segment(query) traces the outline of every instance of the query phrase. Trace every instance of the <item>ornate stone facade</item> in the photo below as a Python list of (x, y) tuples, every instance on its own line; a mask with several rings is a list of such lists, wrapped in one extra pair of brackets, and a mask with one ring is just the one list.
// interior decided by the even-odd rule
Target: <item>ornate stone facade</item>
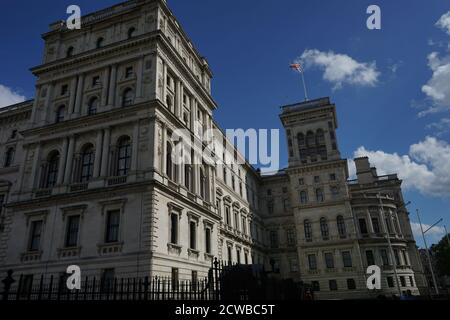
[(222, 135), (213, 137), (218, 144), (224, 144), (226, 152), (215, 157), (233, 159), (230, 165), (209, 163), (190, 164), (196, 153), (185, 155), (186, 163), (173, 164), (171, 155), (175, 146), (171, 138), (176, 129), (185, 128), (192, 142), (199, 141), (206, 130), (218, 128), (212, 117), (217, 106), (211, 95), (211, 73), (207, 61), (199, 55), (163, 0), (132, 0), (83, 17), (82, 30), (69, 31), (61, 22), (54, 23), (43, 37), (45, 44), (43, 64), (31, 70), (37, 78), (35, 99), (0, 110), (1, 146), (5, 156), (0, 173), (0, 194), (3, 204), (0, 220), (0, 272), (12, 268), (16, 273), (61, 275), (70, 264), (79, 264), (84, 275), (152, 276), (161, 275), (190, 279), (205, 276), (214, 257), (234, 262), (263, 264), (277, 277), (313, 282), (321, 298), (344, 297), (354, 298), (371, 296), (365, 285), (365, 268), (372, 263), (383, 265), (382, 293), (391, 294), (397, 292), (390, 280), (393, 276), (392, 262), (384, 236), (387, 229), (394, 248), (398, 274), (403, 291), (410, 290), (416, 295), (421, 284), (421, 267), (401, 193), (401, 181), (394, 175), (379, 178), (366, 159), (357, 159), (358, 180), (348, 182), (347, 162), (340, 155), (335, 134), (337, 124), (335, 107), (327, 98), (284, 107), (281, 117), (288, 138), (289, 166), (275, 175), (263, 176), (249, 165)]

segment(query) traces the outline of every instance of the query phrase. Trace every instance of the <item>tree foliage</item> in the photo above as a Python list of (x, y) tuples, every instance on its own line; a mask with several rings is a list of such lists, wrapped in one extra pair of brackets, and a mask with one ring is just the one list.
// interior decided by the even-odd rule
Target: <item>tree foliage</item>
[(432, 246), (431, 249), (436, 260), (436, 264), (437, 272), (439, 276), (450, 275), (450, 246), (448, 240), (447, 235), (443, 235), (445, 236), (440, 240), (438, 244)]

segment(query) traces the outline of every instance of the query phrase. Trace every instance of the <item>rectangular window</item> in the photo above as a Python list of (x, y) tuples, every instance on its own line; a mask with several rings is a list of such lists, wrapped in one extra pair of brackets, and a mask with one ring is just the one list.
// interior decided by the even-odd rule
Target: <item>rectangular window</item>
[(113, 289), (115, 274), (115, 269), (113, 268), (108, 268), (103, 270), (102, 269), (101, 279), (101, 283), (100, 285), (103, 292), (111, 291)]
[(338, 290), (337, 281), (335, 280), (329, 280), (329, 287), (330, 291), (334, 291)]
[(386, 249), (381, 249), (380, 252), (381, 257), (383, 265), (385, 266), (389, 265), (389, 263), (388, 254)]
[(296, 245), (296, 239), (295, 230), (291, 228), (292, 229), (288, 229), (286, 233), (287, 239), (287, 245), (291, 247)]
[(294, 259), (290, 259), (290, 271), (293, 272), (298, 272), (298, 263), (297, 259), (293, 258)]
[(231, 225), (230, 216), (230, 210), (228, 206), (225, 207), (225, 213), (226, 223), (229, 227)]
[(410, 286), (413, 287), (415, 286), (414, 279), (414, 277), (413, 276), (409, 276)]
[(68, 218), (66, 230), (66, 237), (65, 246), (68, 247), (76, 247), (78, 243), (78, 239), (79, 227), (80, 218), (79, 214), (74, 216), (69, 216)]
[(320, 291), (320, 285), (319, 281), (312, 281), (312, 287), (313, 291)]
[(172, 290), (177, 290), (179, 282), (179, 269), (177, 268), (172, 268), (171, 274), (172, 286)]
[(211, 254), (211, 230), (210, 228), (206, 228), (205, 231), (205, 249), (206, 253)]
[(368, 232), (367, 228), (366, 221), (364, 218), (360, 218), (359, 221), (359, 223), (360, 231), (362, 235), (366, 235)]
[(400, 276), (400, 279), (401, 287), (406, 287), (406, 278), (404, 276)]
[(100, 77), (98, 76), (94, 76), (92, 79), (92, 85), (93, 87), (97, 86), (101, 84), (100, 81)]
[(330, 174), (330, 179), (331, 181), (335, 181), (336, 179), (336, 174), (332, 173), (334, 174)]
[(278, 248), (278, 232), (276, 230), (272, 230), (271, 232), (270, 230), (270, 242), (271, 248)]
[(304, 179), (303, 178), (299, 178), (299, 185), (304, 185)]
[(350, 251), (344, 251), (342, 252), (343, 266), (346, 267), (352, 267), (352, 260)]
[(196, 234), (196, 223), (195, 221), (191, 221), (189, 224), (190, 240), (190, 249), (196, 249), (196, 241), (197, 243)]
[(396, 265), (399, 266), (400, 264), (400, 260), (399, 256), (398, 249), (394, 249), (394, 254)]
[(234, 224), (235, 224), (234, 226), (236, 230), (239, 230), (239, 220), (238, 216), (239, 216), (238, 212), (235, 211), (234, 214)]
[(30, 234), (29, 247), (29, 251), (38, 251), (40, 247), (40, 243), (41, 239), (43, 222), (44, 221), (41, 220), (37, 221), (33, 221), (31, 224)]
[(241, 259), (239, 258), (241, 258), (241, 254), (240, 249), (237, 248), (236, 251), (236, 258), (237, 258), (236, 260), (239, 265), (241, 263)]
[(106, 231), (106, 237), (105, 242), (108, 243), (118, 242), (119, 240), (119, 232), (120, 214), (120, 210), (115, 210), (111, 211), (107, 211)]
[(366, 258), (367, 264), (368, 266), (375, 265), (375, 261), (374, 257), (373, 252), (372, 250), (368, 250), (364, 253), (366, 253)]
[(232, 250), (231, 246), (229, 246), (227, 247), (228, 263), (231, 264), (232, 262)]
[(354, 279), (347, 279), (347, 288), (350, 290), (352, 290), (356, 289), (356, 284)]
[(320, 181), (320, 177), (318, 176), (314, 176), (314, 183), (319, 183)]
[(334, 267), (334, 261), (333, 254), (331, 253), (326, 253), (324, 254), (325, 258), (326, 266), (328, 269), (333, 269)]
[(389, 276), (385, 279), (387, 279), (387, 283), (389, 288), (393, 288), (394, 286), (394, 284), (393, 277)]
[(194, 270), (193, 270), (191, 274), (191, 276), (192, 290), (194, 290), (195, 291), (197, 287), (198, 276), (198, 272)]
[(174, 213), (172, 213), (171, 216), (170, 235), (170, 242), (173, 244), (178, 244), (178, 215)]
[(317, 270), (317, 265), (316, 256), (314, 254), (310, 254), (309, 256), (308, 254), (308, 259), (309, 269), (312, 270)]
[(402, 254), (403, 260), (404, 265), (409, 265), (409, 263), (407, 255), (405, 250), (402, 250)]
[(241, 220), (242, 231), (244, 235), (245, 234), (246, 236), (247, 232), (247, 228), (246, 221), (245, 217), (242, 217)]
[(63, 96), (67, 94), (68, 90), (68, 85), (62, 85), (61, 88), (61, 96)]
[(380, 233), (380, 227), (378, 218), (374, 217), (371, 218), (374, 232), (378, 234)]

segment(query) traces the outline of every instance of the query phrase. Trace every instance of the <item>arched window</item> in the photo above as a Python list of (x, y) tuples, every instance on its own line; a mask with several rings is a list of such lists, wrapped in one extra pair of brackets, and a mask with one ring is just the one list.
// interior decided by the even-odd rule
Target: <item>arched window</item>
[(133, 103), (134, 98), (133, 91), (131, 88), (128, 88), (124, 90), (122, 100), (122, 106), (124, 107), (132, 105)]
[(328, 240), (329, 234), (328, 224), (325, 218), (323, 216), (320, 220), (320, 228), (323, 241), (324, 240)]
[(321, 145), (325, 144), (325, 138), (324, 133), (322, 129), (318, 129), (316, 133), (316, 143), (317, 145)]
[(308, 131), (306, 137), (306, 143), (307, 147), (311, 147), (315, 145), (315, 140), (314, 133), (312, 131)]
[(318, 188), (320, 189), (316, 189), (316, 201), (319, 202), (323, 202), (324, 200), (324, 195), (322, 189)]
[(63, 105), (57, 108), (55, 116), (55, 123), (59, 123), (63, 121), (64, 121), (65, 115), (65, 106)]
[(80, 182), (87, 182), (91, 179), (93, 175), (94, 163), (94, 150), (93, 145), (89, 144), (82, 149), (80, 160), (81, 167), (80, 168)]
[(9, 167), (11, 166), (13, 162), (14, 156), (15, 151), (13, 147), (9, 147), (11, 148), (8, 148), (5, 154), (4, 168), (5, 167)]
[(169, 179), (173, 180), (174, 176), (173, 168), (172, 153), (172, 145), (168, 142), (167, 141), (166, 160), (166, 173)]
[(41, 187), (44, 188), (51, 188), (55, 186), (57, 181), (60, 155), (57, 151), (52, 151), (47, 158), (47, 160), (43, 165), (41, 173), (42, 173), (41, 180)]
[(74, 47), (70, 46), (67, 50), (66, 53), (66, 57), (68, 58), (73, 56), (74, 52)]
[(312, 241), (312, 229), (310, 221), (306, 219), (305, 221), (304, 219), (304, 228), (305, 238), (307, 242)]
[(104, 43), (104, 39), (105, 38), (101, 37), (97, 39), (96, 46), (97, 49), (102, 47)]
[(338, 216), (337, 217), (337, 225), (338, 233), (341, 239), (346, 237), (346, 228), (344, 218), (340, 215)]
[(306, 204), (308, 201), (307, 192), (304, 190), (300, 192), (300, 200), (301, 204)]
[(99, 99), (97, 97), (93, 97), (89, 102), (88, 107), (88, 115), (93, 115), (97, 113), (97, 109), (99, 104)]
[(117, 170), (116, 175), (119, 176), (124, 176), (128, 175), (131, 163), (131, 141), (129, 137), (123, 137), (118, 141), (117, 152)]
[(130, 39), (135, 36), (136, 32), (136, 29), (134, 27), (130, 27), (132, 28), (129, 28), (127, 35), (128, 39)]

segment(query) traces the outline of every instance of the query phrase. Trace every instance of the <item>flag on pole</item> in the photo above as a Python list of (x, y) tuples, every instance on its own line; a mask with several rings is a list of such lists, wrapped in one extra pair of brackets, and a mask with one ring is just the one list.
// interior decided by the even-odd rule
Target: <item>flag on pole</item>
[(303, 72), (303, 71), (302, 67), (300, 63), (294, 63), (290, 65), (290, 68), (299, 72)]

